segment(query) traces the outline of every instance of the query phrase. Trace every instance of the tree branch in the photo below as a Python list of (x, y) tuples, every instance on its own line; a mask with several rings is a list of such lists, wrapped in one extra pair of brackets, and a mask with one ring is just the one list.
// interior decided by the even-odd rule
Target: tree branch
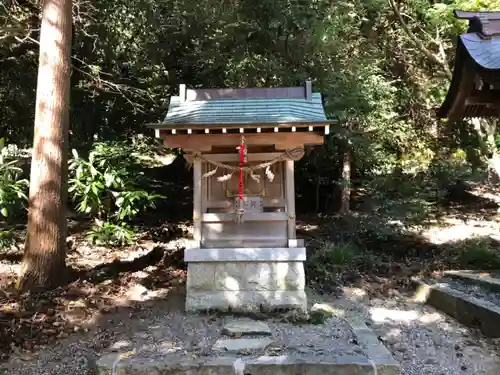
[[(439, 65), (440, 65), (448, 79), (451, 80), (452, 76), (452, 73), (445, 59), (438, 56), (428, 49), (417, 36), (413, 33), (404, 20), (398, 7), (393, 0), (388, 0), (394, 12), (398, 18), (400, 24), (402, 28), (409, 38), (422, 53), (430, 60)], [(444, 51), (444, 48), (441, 49)]]

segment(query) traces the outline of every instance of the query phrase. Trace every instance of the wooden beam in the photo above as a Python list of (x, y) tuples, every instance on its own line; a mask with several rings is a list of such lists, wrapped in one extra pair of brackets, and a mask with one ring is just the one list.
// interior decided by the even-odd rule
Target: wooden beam
[(306, 80), (305, 85), (305, 96), (306, 100), (310, 101), (312, 98), (312, 84), (311, 80)]
[[(249, 163), (254, 162), (266, 162), (274, 159), (283, 154), (281, 153), (247, 153), (247, 159)], [(218, 162), (239, 162), (239, 154), (235, 152), (234, 154), (210, 154), (206, 156), (207, 160)], [(194, 156), (187, 154), (183, 155), (187, 161), (192, 162)], [(302, 154), (298, 157), (291, 159), (296, 161), (301, 159), (304, 155)]]
[[(286, 213), (280, 212), (245, 212), (243, 215), (243, 221), (260, 221), (264, 222), (269, 221), (287, 221), (288, 217)], [(202, 216), (202, 223), (217, 222), (230, 222), (235, 220), (235, 213), (204, 213)]]
[(500, 20), (500, 12), (492, 12), (470, 11), (454, 10), (455, 17), (461, 19), (483, 18), (493, 20)]
[(182, 102), (186, 101), (186, 94), (187, 90), (186, 89), (186, 85), (184, 84), (180, 84), (179, 87), (179, 93), (180, 101)]
[(153, 129), (158, 128), (162, 130), (168, 130), (175, 126), (176, 129), (181, 130), (189, 129), (198, 130), (203, 130), (207, 128), (212, 130), (221, 129), (237, 129), (241, 128), (248, 129), (254, 129), (258, 128), (265, 129), (271, 129), (277, 127), (282, 131), (284, 131), (294, 126), (298, 128), (306, 128), (313, 125), (316, 128), (323, 127), (327, 125), (335, 125), (339, 124), (339, 119), (329, 119), (331, 120), (317, 121), (301, 121), (273, 123), (262, 123), (258, 122), (252, 123), (200, 123), (196, 124), (190, 123), (178, 123), (174, 124), (162, 123), (147, 123), (146, 126)]
[[(207, 212), (207, 203), (209, 195), (209, 185), (210, 179), (206, 178), (202, 178), (201, 189), (201, 212), (203, 213)], [(212, 169), (212, 166), (207, 163), (203, 161), (201, 161), (201, 170), (202, 176), (210, 170)]]
[(294, 176), (294, 161), (285, 161), (285, 194), (288, 224), (288, 239), (295, 239), (296, 237), (295, 197)]
[(489, 90), (480, 90), (472, 92), (466, 100), (466, 104), (470, 105), (474, 105), (478, 104), (481, 105), (496, 104), (500, 103), (500, 90), (496, 89), (491, 89)]
[(473, 89), (475, 84), (474, 79), (476, 72), (471, 63), (466, 63), (463, 64), (461, 75), (461, 79), (453, 102), (448, 112), (447, 116), (449, 120), (454, 120), (461, 119), (463, 115), (465, 110), (465, 106), (467, 98), (470, 94)]
[[(227, 200), (207, 201), (206, 203), (206, 207), (209, 208), (222, 208), (220, 209), (228, 208), (232, 208), (233, 206), (233, 200)], [(265, 207), (273, 208), (286, 207), (286, 202), (284, 199), (280, 199), (276, 198), (268, 199), (264, 198), (262, 206)]]
[(254, 98), (252, 99), (261, 98), (294, 98), (299, 99), (305, 97), (303, 87), (285, 87), (281, 88), (245, 88), (233, 89), (229, 88), (209, 89), (188, 89), (185, 97), (187, 101), (203, 101), (217, 99), (247, 99)]
[[(240, 143), (241, 134), (181, 134), (171, 135), (163, 131), (161, 134), (164, 140), (165, 147), (172, 148), (180, 148), (189, 152), (210, 152), (213, 146), (227, 147), (236, 146)], [(293, 133), (261, 133), (245, 134), (245, 140), (248, 146), (265, 146), (274, 145), (277, 150), (283, 150), (297, 148), (301, 148), (305, 145), (322, 145), (324, 141), (323, 135), (312, 132), (308, 132), (300, 133), (297, 132)]]
[(193, 163), (193, 238), (198, 244), (201, 243), (201, 230), (202, 208), (202, 163), (200, 158), (196, 158)]

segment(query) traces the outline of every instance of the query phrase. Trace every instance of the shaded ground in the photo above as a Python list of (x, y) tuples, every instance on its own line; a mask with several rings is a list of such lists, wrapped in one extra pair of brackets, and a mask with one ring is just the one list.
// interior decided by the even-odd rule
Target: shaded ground
[(500, 217), (496, 200), (500, 197), (500, 188), (492, 186), (488, 187), (461, 183), (458, 187), (452, 186), (447, 193), (438, 198), (428, 194), (419, 198), (404, 196), (390, 200), (376, 202), (364, 199), (365, 208), (361, 207), (348, 215), (302, 218), (298, 225), (298, 236), (306, 239), (308, 250), (307, 270), (310, 284), (320, 291), (334, 292), (339, 284), (359, 286), (370, 283), (379, 284), (382, 279), (394, 285), (406, 285), (410, 275), (429, 274), (436, 270), (463, 268), (480, 269), (500, 269)]
[(170, 242), (161, 244), (152, 240), (150, 234), (135, 246), (124, 248), (93, 247), (73, 236), (74, 244), (68, 255), (67, 263), (72, 270), (72, 282), (50, 292), (37, 295), (19, 294), (14, 290), (15, 278), (20, 266), (21, 252), (4, 253), (0, 265), (0, 301), (2, 308), (0, 312), (0, 358), (6, 359), (12, 351), (23, 350), (35, 350), (40, 346), (52, 344), (73, 333), (84, 330), (94, 322), (97, 316), (117, 310), (133, 315), (136, 310), (144, 307), (144, 301), (157, 298), (163, 298), (184, 284), (185, 276), (182, 247), (185, 240), (179, 240), (172, 236)]

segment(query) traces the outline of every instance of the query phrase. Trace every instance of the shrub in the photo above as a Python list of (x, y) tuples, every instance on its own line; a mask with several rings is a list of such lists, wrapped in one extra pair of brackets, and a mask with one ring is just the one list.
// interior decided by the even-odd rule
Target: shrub
[(27, 179), (22, 178), (23, 171), (21, 167), (22, 157), (15, 145), (10, 145), (6, 147), (3, 139), (0, 139), (0, 216), (5, 218), (21, 211), (24, 205), (27, 201), (27, 193), (29, 182)]
[(99, 142), (94, 144), (87, 158), (81, 157), (76, 150), (72, 150), (73, 156), (69, 164), (70, 177), (68, 190), (78, 212), (88, 214), (91, 218), (95, 219), (95, 223), (88, 234), (87, 239), (95, 244), (124, 245), (131, 244), (135, 236), (133, 230), (124, 223), (150, 207), (154, 209), (156, 200), (165, 197), (145, 191), (139, 186), (147, 184), (142, 169), (144, 164), (154, 164), (153, 150), (149, 144), (129, 140), (110, 143)]
[(126, 219), (131, 219), (139, 213), (149, 207), (154, 207), (154, 201), (164, 197), (160, 195), (148, 193), (138, 187), (144, 176), (140, 169), (141, 162), (140, 157), (130, 144), (119, 142), (115, 144), (96, 143), (90, 152), (87, 159), (80, 157), (75, 149), (73, 152), (73, 157), (70, 161), (69, 169), (70, 171), (69, 192), (78, 212), (89, 214), (92, 217), (107, 221), (121, 222)]

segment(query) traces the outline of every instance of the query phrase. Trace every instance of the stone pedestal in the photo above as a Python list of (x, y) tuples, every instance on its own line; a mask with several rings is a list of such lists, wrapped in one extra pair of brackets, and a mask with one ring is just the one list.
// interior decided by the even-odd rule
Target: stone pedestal
[(248, 312), (268, 311), (278, 309), (296, 309), (305, 311), (307, 307), (307, 300), (305, 290), (305, 276), (303, 263), (306, 258), (306, 250), (303, 246), (294, 248), (238, 248), (204, 249), (185, 249), (185, 260), (188, 264), (186, 311), (197, 311), (211, 309), (223, 311)]

